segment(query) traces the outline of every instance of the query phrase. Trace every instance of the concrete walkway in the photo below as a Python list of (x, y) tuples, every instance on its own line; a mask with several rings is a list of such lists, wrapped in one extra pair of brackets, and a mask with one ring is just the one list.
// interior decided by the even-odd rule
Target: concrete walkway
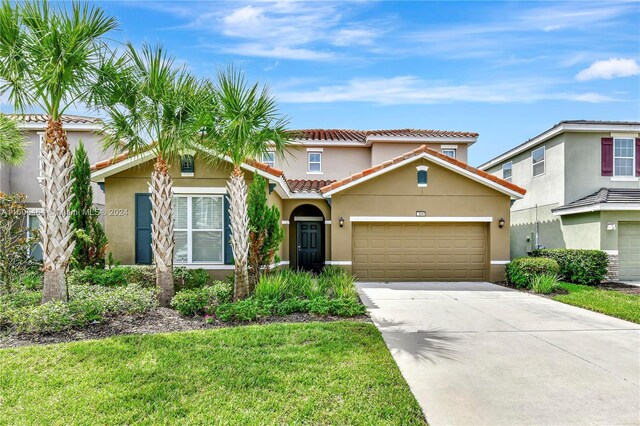
[(359, 291), (384, 339), (431, 425), (640, 425), (640, 325), (487, 283), (358, 283)]

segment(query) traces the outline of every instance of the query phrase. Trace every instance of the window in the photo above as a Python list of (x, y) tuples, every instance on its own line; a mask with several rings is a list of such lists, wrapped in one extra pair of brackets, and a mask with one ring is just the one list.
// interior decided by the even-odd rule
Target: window
[(418, 166), (417, 169), (417, 181), (418, 187), (426, 187), (428, 182), (428, 167), (426, 166)]
[[(30, 213), (27, 217), (28, 223), (27, 238), (31, 238), (33, 230), (38, 230), (40, 227), (40, 221), (39, 217), (35, 214)], [(42, 253), (42, 248), (38, 242), (35, 245), (29, 248), (28, 254), (34, 259), (41, 262), (43, 258)]]
[(632, 138), (616, 138), (614, 141), (614, 176), (634, 176), (634, 167), (635, 161), (634, 154), (635, 140)]
[(195, 195), (191, 196), (174, 196), (172, 202), (174, 218), (174, 235), (175, 239), (174, 260), (177, 263), (223, 263), (224, 257), (224, 236), (223, 227), (224, 223), (223, 196), (219, 195), (214, 196)]
[(512, 175), (512, 162), (508, 162), (502, 166), (502, 178), (507, 181), (511, 183)]
[(321, 159), (322, 153), (320, 152), (308, 152), (308, 172), (311, 173), (321, 173)]
[(452, 158), (456, 158), (456, 149), (442, 149), (442, 154)]
[(193, 155), (183, 155), (181, 158), (181, 173), (184, 174), (189, 174), (193, 175), (194, 171), (194, 159)]
[(532, 152), (532, 168), (534, 177), (542, 175), (545, 173), (545, 146), (537, 149)]
[(262, 163), (271, 167), (275, 167), (275, 152), (273, 151), (267, 151), (262, 154)]

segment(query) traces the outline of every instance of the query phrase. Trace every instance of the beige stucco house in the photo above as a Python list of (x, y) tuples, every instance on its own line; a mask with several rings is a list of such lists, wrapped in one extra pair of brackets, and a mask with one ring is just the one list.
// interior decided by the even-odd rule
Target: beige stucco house
[[(48, 118), (45, 114), (7, 114), (8, 117), (16, 121), (18, 127), (25, 137), (26, 147), (26, 157), (24, 163), (18, 166), (0, 165), (0, 192), (7, 193), (25, 193), (28, 213), (26, 219), (29, 229), (37, 229), (40, 225), (38, 215), (41, 207), (39, 201), (42, 197), (42, 191), (40, 185), (42, 171), (40, 165), (40, 154)], [(73, 115), (63, 115), (61, 118), (71, 149), (75, 150), (81, 141), (85, 146), (89, 160), (93, 163), (108, 158), (109, 154), (103, 152), (99, 134), (104, 124), (99, 118)], [(92, 184), (94, 206), (100, 210), (104, 211), (104, 193), (98, 184)], [(42, 255), (41, 249), (39, 244), (32, 249), (31, 254), (35, 259), (41, 259)]]
[(549, 129), (483, 164), (479, 168), (526, 189), (528, 194), (523, 199), (515, 201), (511, 210), (511, 257), (524, 256), (537, 247), (605, 250), (610, 256), (609, 279), (640, 282), (640, 122), (573, 120), (558, 123)]
[[(455, 280), (501, 280), (504, 276), (504, 265), (509, 261), (510, 203), (524, 196), (524, 189), (466, 164), (467, 150), (477, 139), (476, 133), (409, 129), (397, 130), (367, 131), (313, 129), (294, 132), (295, 138), (283, 156), (266, 153), (262, 159), (243, 164), (247, 181), (257, 173), (268, 179), (269, 202), (280, 209), (285, 238), (279, 252), (279, 264), (295, 268), (318, 269), (325, 265), (337, 265), (349, 269), (362, 280), (378, 281)], [(171, 165), (171, 173), (174, 178), (175, 262), (190, 267), (202, 267), (221, 277), (231, 274), (233, 263), (229, 242), (226, 188), (230, 166), (223, 161), (216, 166), (209, 165), (196, 155)], [(149, 183), (153, 160), (149, 154), (132, 157), (124, 155), (94, 164), (92, 179), (104, 185), (106, 200), (106, 227), (110, 252), (123, 264), (151, 264)]]

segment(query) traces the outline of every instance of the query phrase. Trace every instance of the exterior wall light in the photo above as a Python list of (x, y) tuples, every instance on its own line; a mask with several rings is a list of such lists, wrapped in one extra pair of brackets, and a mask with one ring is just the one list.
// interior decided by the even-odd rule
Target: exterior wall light
[(340, 217), (338, 221), (339, 222), (339, 226), (342, 228), (344, 226), (345, 220), (343, 217)]
[(607, 224), (607, 228), (605, 228), (609, 231), (616, 230), (616, 224), (614, 223), (608, 222)]
[(498, 222), (499, 228), (503, 228), (505, 224), (506, 223), (504, 218), (500, 218)]

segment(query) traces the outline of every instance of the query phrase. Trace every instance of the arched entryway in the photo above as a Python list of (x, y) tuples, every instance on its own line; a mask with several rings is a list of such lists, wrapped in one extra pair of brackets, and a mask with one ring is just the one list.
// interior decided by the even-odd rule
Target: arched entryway
[(318, 272), (324, 267), (325, 259), (325, 235), (324, 216), (321, 210), (316, 206), (307, 204), (303, 204), (295, 208), (292, 212), (290, 218), (290, 258), (291, 267), (295, 269), (300, 269)]

